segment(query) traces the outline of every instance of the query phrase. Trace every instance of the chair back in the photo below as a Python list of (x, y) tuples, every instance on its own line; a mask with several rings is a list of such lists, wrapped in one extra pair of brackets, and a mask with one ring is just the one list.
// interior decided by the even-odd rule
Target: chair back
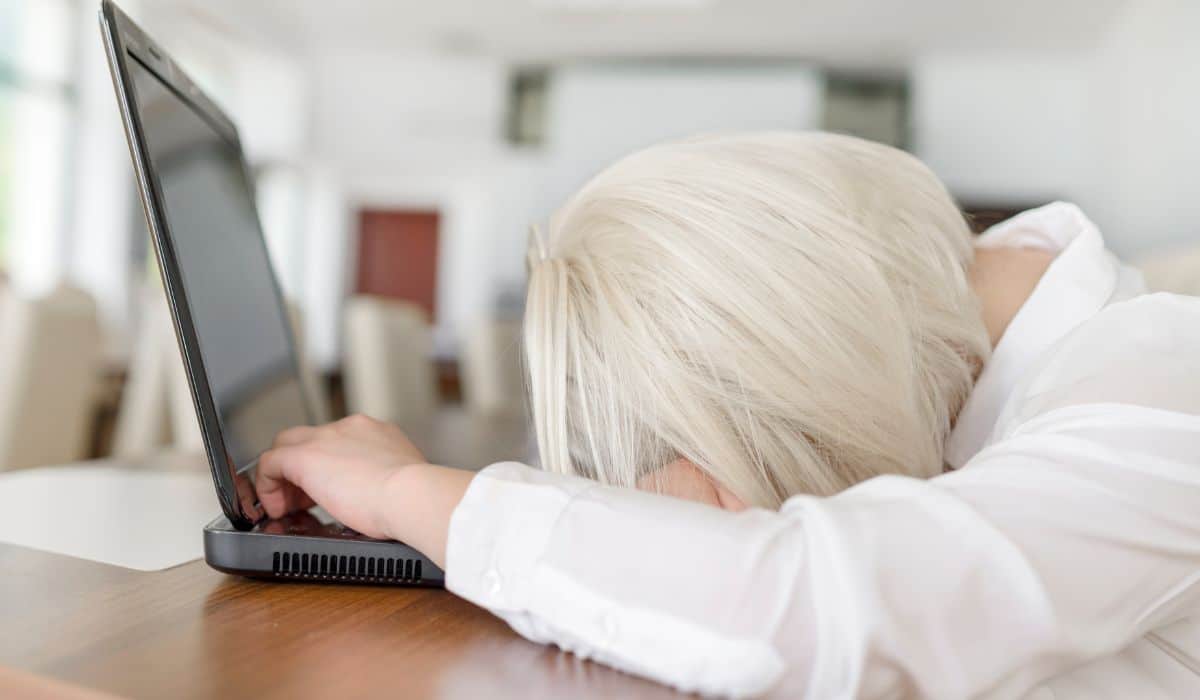
[(167, 384), (169, 374), (168, 363), (179, 361), (168, 309), (160, 289), (157, 297), (146, 295), (142, 303), (139, 324), (129, 362), (115, 425), (112, 450), (113, 456), (127, 458), (143, 456), (159, 450), (169, 443), (171, 428)]
[(475, 324), (466, 336), (461, 356), (464, 400), (467, 407), (472, 413), (487, 415), (510, 415), (523, 414), (525, 410), (525, 388), (521, 357), (522, 339), (522, 325), (519, 319), (504, 320), (486, 319)]
[(287, 309), (295, 344), (300, 377), (314, 419), (317, 424), (328, 422), (330, 418), (330, 408), (329, 395), (318, 371), (309, 359), (306, 341), (304, 315), (299, 306), (291, 301), (287, 301)]
[(86, 458), (92, 431), (102, 360), (102, 343), (95, 302), (88, 293), (76, 288), (63, 286), (43, 297), (28, 300), (14, 293), (7, 294), (0, 315), (0, 470), (71, 462)]
[(1152, 292), (1166, 292), (1196, 296), (1200, 296), (1200, 245), (1194, 247), (1160, 253), (1139, 261), (1136, 265), (1143, 273), (1148, 289)]
[[(113, 451), (114, 455), (124, 457), (143, 456), (168, 446), (174, 451), (199, 453), (205, 450), (186, 373), (165, 298), (160, 294), (145, 301), (141, 326), (132, 356), (118, 416)], [(300, 376), (317, 423), (328, 421), (328, 397), (315, 371), (309, 363), (304, 349), (302, 314), (296, 306), (288, 303), (289, 320), (296, 335)]]
[(350, 412), (364, 414), (409, 428), (420, 427), (436, 410), (436, 380), (432, 357), (432, 333), (423, 311), (412, 303), (370, 296), (360, 295), (349, 298), (344, 313), (345, 335), (344, 375), (347, 407)]

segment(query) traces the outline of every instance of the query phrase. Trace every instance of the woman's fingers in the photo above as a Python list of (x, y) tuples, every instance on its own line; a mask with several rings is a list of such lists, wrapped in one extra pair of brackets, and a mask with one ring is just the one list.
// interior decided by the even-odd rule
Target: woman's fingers
[(295, 492), (307, 493), (304, 487), (306, 476), (306, 467), (310, 462), (309, 453), (310, 449), (302, 445), (293, 445), (274, 448), (265, 452), (260, 456), (256, 476), (256, 488), (260, 503), (271, 518), (278, 518), (299, 507), (302, 501), (311, 501), (307, 496), (301, 497)]
[(277, 448), (286, 446), (301, 444), (314, 438), (317, 434), (318, 428), (311, 426), (298, 426), (281, 431), (276, 436), (272, 446)]
[(288, 512), (296, 512), (309, 509), (315, 505), (314, 501), (309, 497), (307, 493), (295, 485), (288, 483), (285, 487), (285, 501)]
[[(272, 449), (260, 456), (256, 479), (256, 489), (260, 502), (270, 517), (277, 518), (285, 514), (314, 507), (315, 502), (297, 482), (298, 474), (293, 470), (299, 468), (301, 456), (312, 452), (319, 442), (328, 442), (333, 433), (333, 423), (320, 426), (298, 426), (281, 431), (274, 439)], [(287, 473), (287, 469), (293, 469), (292, 475)]]
[(405, 464), (424, 462), (424, 457), (402, 430), (395, 425), (378, 420), (362, 414), (354, 414), (331, 424), (327, 427), (340, 436), (365, 444), (369, 444), (392, 451)]

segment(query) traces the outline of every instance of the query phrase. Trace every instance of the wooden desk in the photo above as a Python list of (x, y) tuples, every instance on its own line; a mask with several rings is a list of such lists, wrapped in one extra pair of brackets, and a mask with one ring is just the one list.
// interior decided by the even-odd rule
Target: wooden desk
[(503, 698), (675, 698), (667, 689), (520, 639), (498, 619), (442, 590), (261, 582), (226, 576), (197, 561), (162, 572), (142, 573), (0, 543), (0, 664), (120, 695), (138, 698), (372, 697)]
[[(11, 667), (94, 689), (136, 698), (398, 697), (477, 698), (654, 698), (677, 697), (665, 688), (523, 640), (490, 614), (442, 590), (263, 582), (224, 575), (197, 561), (164, 571), (145, 573), (0, 543), (0, 667)], [(453, 417), (419, 440), (431, 458), (473, 468), (493, 459), (518, 458), (523, 436), (498, 424), (454, 427)], [(204, 468), (201, 460), (159, 460), (161, 468)], [(28, 687), (6, 683), (0, 672), (0, 697)]]

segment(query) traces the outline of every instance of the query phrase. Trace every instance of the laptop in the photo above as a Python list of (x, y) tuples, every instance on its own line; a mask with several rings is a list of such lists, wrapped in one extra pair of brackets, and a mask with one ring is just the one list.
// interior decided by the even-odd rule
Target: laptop
[(141, 197), (185, 367), (222, 516), (203, 529), (207, 564), (224, 572), (260, 578), (394, 585), (442, 586), (444, 574), (429, 559), (403, 543), (371, 539), (332, 520), (320, 508), (270, 520), (258, 501), (254, 484), (256, 462), (280, 430), (313, 422), (299, 373), (294, 338), (261, 231), (250, 178), (235, 125), (185, 74), (162, 46), (144, 33), (110, 0), (103, 1), (100, 12), (101, 29)]

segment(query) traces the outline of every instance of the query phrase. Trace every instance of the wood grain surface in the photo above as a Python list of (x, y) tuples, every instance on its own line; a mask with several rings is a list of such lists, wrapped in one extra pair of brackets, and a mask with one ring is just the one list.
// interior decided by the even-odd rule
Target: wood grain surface
[[(195, 562), (161, 572), (143, 573), (0, 543), (0, 665), (88, 688), (131, 698), (335, 697), (340, 698), (656, 698), (679, 697), (663, 687), (584, 661), (563, 652), (524, 641), (488, 613), (442, 590), (263, 582), (227, 576)], [(6, 674), (0, 672), (0, 692), (37, 685), (6, 685)]]
[[(497, 618), (443, 590), (256, 581), (222, 574), (197, 561), (160, 572), (140, 572), (0, 543), (0, 697), (89, 697), (92, 690), (133, 698), (482, 698), (679, 698), (668, 689), (521, 639)], [(450, 409), (411, 435), (431, 461), (474, 470), (494, 461), (525, 458), (530, 446), (522, 417), (480, 417)], [(157, 455), (126, 467), (207, 472), (207, 465), (199, 456)], [(213, 513), (220, 511), (214, 494)]]

